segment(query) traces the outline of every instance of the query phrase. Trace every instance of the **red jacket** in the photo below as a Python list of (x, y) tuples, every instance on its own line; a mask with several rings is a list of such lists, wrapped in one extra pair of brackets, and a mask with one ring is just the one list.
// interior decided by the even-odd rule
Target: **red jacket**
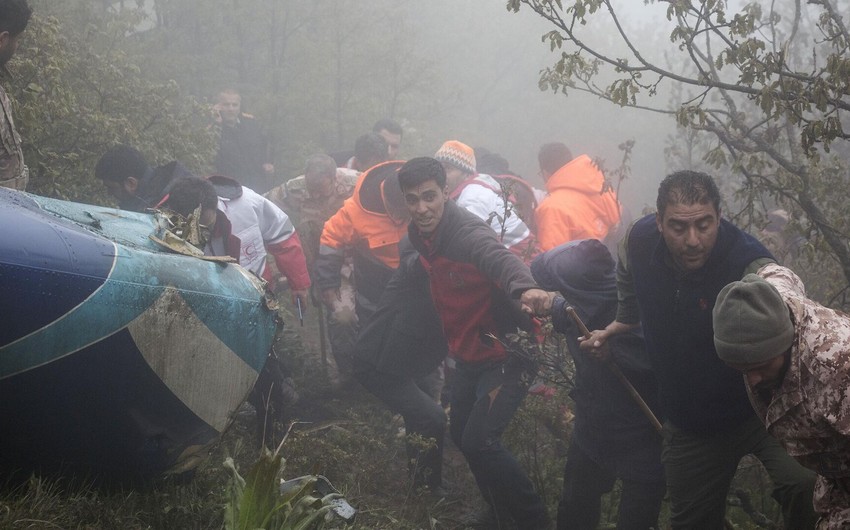
[(520, 310), (516, 301), (523, 292), (536, 286), (527, 266), (500, 242), (490, 226), (449, 200), (435, 232), (425, 240), (412, 223), (409, 230), (410, 239), (430, 277), (431, 293), (449, 345), (449, 355), (464, 362), (479, 362), (504, 359), (508, 353), (499, 341), (507, 333), (516, 331), (518, 327), (529, 330), (529, 320)]

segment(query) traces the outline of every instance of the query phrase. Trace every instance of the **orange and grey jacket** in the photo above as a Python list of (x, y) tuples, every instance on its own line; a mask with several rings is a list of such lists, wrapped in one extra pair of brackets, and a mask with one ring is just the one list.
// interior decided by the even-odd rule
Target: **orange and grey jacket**
[(390, 177), (389, 185), (398, 186), (395, 176), (403, 162), (393, 161), (377, 165), (361, 175), (351, 197), (345, 200), (342, 207), (325, 223), (320, 240), (319, 256), (316, 261), (314, 285), (321, 290), (339, 288), (341, 281), (340, 271), (347, 253), (353, 257), (354, 281), (359, 299), (365, 298), (369, 303), (376, 304), (394, 270), (399, 266), (399, 253), (398, 244), (407, 233), (407, 220), (394, 219), (388, 212), (382, 191), (383, 183)]

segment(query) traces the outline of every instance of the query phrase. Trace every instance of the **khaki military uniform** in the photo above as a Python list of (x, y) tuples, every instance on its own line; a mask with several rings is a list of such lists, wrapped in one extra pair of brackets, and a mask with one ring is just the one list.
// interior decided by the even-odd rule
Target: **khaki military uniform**
[(21, 140), (20, 136), (16, 130), (12, 116), (11, 102), (5, 90), (0, 85), (0, 107), (2, 107), (2, 116), (0, 116), (0, 186), (22, 191), (26, 189), (29, 177), (28, 169), (24, 163)]
[(767, 395), (750, 393), (755, 409), (763, 419), (769, 432), (783, 444), (789, 454), (818, 474), (814, 495), (814, 507), (822, 516), (818, 528), (822, 530), (850, 529), (850, 316), (822, 306), (806, 297), (803, 284), (793, 271), (772, 263), (760, 269), (757, 273), (777, 289), (790, 309), (795, 329), (795, 337), (791, 352), (790, 364), (779, 388)]
[[(337, 171), (333, 194), (326, 199), (313, 199), (306, 188), (304, 175), (290, 180), (271, 190), (264, 195), (283, 210), (293, 222), (301, 240), (308, 267), (311, 271), (319, 251), (319, 243), (325, 222), (341, 208), (344, 201), (352, 195), (360, 172), (340, 167)], [(345, 374), (351, 373), (351, 354), (357, 334), (357, 318), (355, 310), (355, 287), (353, 283), (353, 272), (350, 260), (346, 260), (341, 270), (340, 300), (335, 300), (327, 315), (328, 333), (332, 351), (339, 371)]]
[(334, 193), (326, 199), (315, 199), (310, 196), (305, 183), (305, 179), (303, 175), (290, 180), (264, 194), (286, 213), (295, 225), (303, 244), (308, 266), (313, 264), (318, 253), (320, 237), (324, 223), (342, 207), (344, 201), (352, 195), (359, 173), (353, 169), (339, 168), (337, 172)]

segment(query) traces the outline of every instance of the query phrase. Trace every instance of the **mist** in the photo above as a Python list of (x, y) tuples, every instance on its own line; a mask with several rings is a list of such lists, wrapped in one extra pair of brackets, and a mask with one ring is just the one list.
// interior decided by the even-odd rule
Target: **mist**
[[(236, 3), (217, 0), (54, 2), (33, 0), (37, 15), (56, 15), (69, 30), (85, 35), (84, 24), (105, 22), (116, 16), (129, 18), (132, 29), (118, 46), (150, 81), (177, 84), (181, 95), (212, 106), (220, 90), (233, 87), (242, 94), (243, 110), (256, 116), (268, 134), (278, 183), (301, 174), (306, 158), (315, 153), (346, 150), (380, 118), (391, 118), (403, 126), (402, 158), (433, 154), (445, 140), (455, 139), (475, 147), (485, 147), (507, 158), (512, 170), (542, 188), (535, 155), (543, 143), (564, 142), (575, 155), (587, 154), (609, 173), (622, 164), (621, 143), (634, 140), (629, 176), (620, 189), (620, 200), (635, 213), (654, 203), (656, 186), (669, 170), (663, 151), (676, 127), (669, 116), (617, 106), (575, 89), (566, 94), (539, 90), (540, 71), (558, 61), (562, 50), (553, 50), (540, 37), (555, 28), (527, 8), (512, 14), (501, 0), (371, 0), (367, 2), (351, 0), (254, 0)], [(658, 40), (661, 54), (669, 44), (653, 20), (664, 16), (663, 7), (625, 5), (625, 23), (640, 38)], [(604, 17), (596, 17), (587, 37), (613, 47), (613, 27), (604, 27)], [(206, 158), (158, 144), (159, 157)], [(103, 21), (82, 19), (79, 5), (105, 15)], [(668, 107), (664, 92), (654, 97), (655, 106)], [(101, 47), (103, 42), (90, 41), (91, 47)], [(115, 143), (133, 139), (115, 138)]]
[[(646, 205), (654, 204), (657, 184), (668, 172), (664, 152), (668, 137), (676, 132), (672, 118), (637, 109), (622, 108), (578, 90), (570, 91), (568, 95), (539, 90), (540, 70), (552, 65), (560, 56), (561, 50), (550, 51), (548, 42), (541, 42), (541, 36), (554, 28), (528, 9), (516, 13), (508, 12), (503, 2), (480, 0), (463, 1), (439, 0), (430, 2), (405, 2), (409, 17), (416, 22), (417, 32), (411, 36), (416, 48), (434, 60), (435, 69), (450, 89), (451, 97), (424, 122), (409, 124), (422, 130), (424, 148), (436, 149), (442, 140), (455, 138), (474, 146), (484, 146), (504, 156), (511, 163), (511, 169), (541, 187), (536, 158), (538, 147), (547, 142), (564, 142), (575, 155), (584, 154), (601, 161), (606, 171), (620, 166), (623, 154), (618, 145), (629, 140), (635, 140), (631, 163), (631, 174), (620, 190), (621, 201), (637, 213)], [(627, 23), (650, 38), (657, 38), (649, 25), (651, 17), (659, 14), (657, 9), (642, 12), (638, 9), (627, 10)], [(605, 32), (599, 32), (599, 41), (605, 39)]]

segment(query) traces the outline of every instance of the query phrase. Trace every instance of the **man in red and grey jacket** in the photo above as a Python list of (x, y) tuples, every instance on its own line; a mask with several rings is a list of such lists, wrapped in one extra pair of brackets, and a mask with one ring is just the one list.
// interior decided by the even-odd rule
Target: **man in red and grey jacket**
[(435, 158), (422, 157), (409, 160), (399, 171), (398, 177), (412, 221), (409, 226), (409, 236), (430, 279), (430, 291), (449, 346), (449, 354), (457, 362), (451, 395), (451, 437), (463, 453), (483, 495), (497, 517), (511, 519), (521, 528), (531, 530), (550, 527), (545, 506), (522, 467), (499, 439), (525, 396), (536, 369), (534, 361), (526, 356), (513, 354), (505, 344), (504, 336), (528, 325), (528, 313), (542, 314), (549, 310), (553, 296), (537, 287), (527, 266), (501, 243), (487, 223), (450, 201), (445, 169)]

